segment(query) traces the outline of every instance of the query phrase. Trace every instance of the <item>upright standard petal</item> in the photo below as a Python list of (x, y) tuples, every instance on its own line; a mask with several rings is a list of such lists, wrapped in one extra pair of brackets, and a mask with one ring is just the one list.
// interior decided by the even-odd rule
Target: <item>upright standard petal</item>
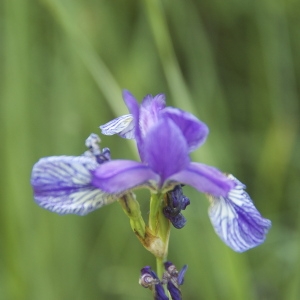
[(83, 156), (78, 157), (72, 156), (56, 156), (52, 157), (46, 157), (39, 160), (33, 167), (31, 178), (31, 184), (33, 188), (35, 201), (42, 207), (58, 214), (72, 214), (85, 215), (90, 212), (105, 205), (117, 200), (117, 197), (106, 193), (91, 185), (91, 171), (95, 170), (99, 164), (96, 162), (95, 158)]
[(143, 140), (141, 133), (139, 122), (140, 116), (140, 108), (138, 103), (134, 96), (128, 91), (124, 89), (123, 94), (123, 98), (126, 105), (133, 118), (134, 133), (134, 137), (135, 137), (139, 153), (142, 161), (144, 161)]
[(202, 122), (190, 113), (181, 110), (176, 108), (168, 107), (163, 110), (162, 115), (172, 120), (178, 127), (182, 132), (182, 133), (185, 138), (189, 149), (189, 153), (195, 150), (204, 143), (208, 135), (209, 130), (206, 124)]
[(159, 119), (160, 113), (165, 107), (165, 97), (163, 94), (159, 94), (154, 97), (151, 95), (147, 95), (143, 100), (140, 106), (139, 124), (141, 132), (141, 137), (145, 137), (151, 128), (155, 125), (156, 125)]
[(218, 197), (219, 196), (227, 196), (228, 192), (235, 186), (235, 183), (224, 175), (217, 169), (213, 167), (198, 163), (190, 163), (187, 168), (176, 174), (171, 177), (167, 180), (174, 181), (192, 186), (199, 191), (204, 193), (208, 193)]
[(102, 134), (107, 135), (112, 135), (117, 134), (122, 137), (128, 139), (134, 139), (135, 137), (134, 131), (135, 131), (133, 118), (131, 114), (127, 114), (117, 118), (105, 124), (100, 126), (100, 127)]
[(163, 118), (161, 118), (159, 122), (149, 131), (145, 139), (144, 143), (145, 162), (147, 162), (153, 171), (160, 175), (161, 179), (161, 187), (167, 178), (180, 171), (186, 168), (190, 161), (188, 154), (188, 148), (185, 140), (181, 132), (175, 124), (170, 120)]
[(147, 110), (145, 111), (153, 111), (155, 114), (161, 110), (165, 108), (166, 104), (165, 99), (165, 95), (163, 94), (159, 94), (155, 96), (149, 95), (145, 96), (143, 100), (142, 101), (141, 106)]
[(155, 184), (159, 181), (159, 176), (152, 171), (148, 166), (142, 163), (133, 161), (125, 160), (113, 160), (98, 166), (98, 167), (93, 173), (92, 184), (97, 187), (106, 192), (112, 194), (121, 194), (127, 191), (132, 189), (146, 186), (150, 186), (152, 182)]
[(244, 191), (245, 186), (232, 175), (228, 175), (228, 178), (235, 182), (236, 186), (232, 189), (230, 191), (226, 197), (216, 197), (210, 196), (211, 204), (209, 211), (209, 215), (213, 226), (216, 232), (224, 242), (236, 252), (243, 252), (264, 242), (267, 233), (271, 226), (271, 221), (267, 219), (264, 219), (255, 207), (249, 195)]
[(123, 90), (123, 99), (129, 111), (133, 118), (134, 122), (135, 130), (139, 130), (139, 126), (135, 126), (138, 124), (139, 114), (139, 105), (137, 101), (133, 95), (127, 90)]

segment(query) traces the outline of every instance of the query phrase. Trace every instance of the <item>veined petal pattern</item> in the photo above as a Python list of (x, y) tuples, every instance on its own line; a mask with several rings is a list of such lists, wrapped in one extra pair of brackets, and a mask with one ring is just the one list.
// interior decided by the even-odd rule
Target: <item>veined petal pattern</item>
[(117, 196), (108, 194), (97, 188), (91, 185), (91, 171), (95, 170), (99, 165), (94, 158), (83, 156), (54, 156), (40, 159), (33, 167), (31, 178), (31, 182), (34, 192), (34, 198), (38, 205), (46, 209), (59, 214), (70, 214), (85, 215), (93, 211), (118, 199)]
[(261, 215), (255, 207), (249, 195), (244, 191), (245, 185), (243, 184), (232, 175), (228, 175), (228, 178), (232, 179), (236, 184), (235, 188), (231, 189), (226, 197), (217, 197), (209, 196), (211, 203), (209, 210), (209, 216), (216, 232), (223, 241), (236, 252), (243, 252), (264, 242), (267, 233), (271, 226), (271, 221), (262, 217)]
[(100, 126), (100, 127), (102, 134), (107, 135), (112, 135), (117, 134), (122, 137), (128, 139), (133, 139), (135, 138), (134, 129), (134, 123), (133, 118), (131, 114), (126, 114), (128, 115), (124, 115), (112, 120), (109, 122), (105, 124)]

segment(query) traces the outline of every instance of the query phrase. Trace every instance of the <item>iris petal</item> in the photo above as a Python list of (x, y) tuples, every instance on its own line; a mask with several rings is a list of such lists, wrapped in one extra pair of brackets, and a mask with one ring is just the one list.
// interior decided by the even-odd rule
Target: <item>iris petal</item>
[(134, 123), (133, 118), (131, 114), (127, 114), (112, 120), (109, 122), (105, 124), (100, 126), (100, 127), (102, 134), (107, 135), (112, 135), (117, 134), (122, 137), (128, 139), (133, 139), (135, 138), (134, 131)]
[(154, 97), (151, 95), (147, 95), (143, 100), (140, 107), (139, 125), (141, 130), (141, 134), (144, 138), (145, 137), (150, 129), (158, 122), (161, 110), (165, 108), (165, 97), (163, 94), (159, 94)]
[(167, 180), (174, 181), (192, 186), (201, 192), (208, 193), (217, 196), (226, 196), (231, 188), (235, 187), (235, 183), (224, 175), (220, 171), (213, 167), (198, 163), (190, 163), (187, 168), (172, 176)]
[(55, 156), (53, 157), (46, 157), (39, 160), (33, 167), (31, 178), (31, 183), (33, 187), (35, 201), (42, 207), (58, 214), (72, 214), (85, 215), (90, 212), (118, 199), (114, 196), (110, 195), (98, 189), (91, 185), (91, 171), (97, 168), (98, 164), (94, 158), (82, 156), (81, 157), (69, 156)]
[(134, 136), (135, 137), (139, 153), (142, 161), (144, 161), (143, 140), (141, 133), (140, 124), (140, 108), (138, 103), (134, 96), (127, 90), (123, 90), (123, 98), (126, 105), (133, 118)]
[(175, 124), (171, 121), (167, 119), (162, 118), (148, 133), (145, 140), (144, 150), (145, 152), (145, 160), (149, 165), (153, 171), (160, 175), (162, 183), (169, 177), (176, 173), (177, 173), (184, 169), (189, 163), (188, 150), (186, 142), (181, 132)]
[(206, 124), (202, 122), (190, 113), (181, 110), (176, 108), (168, 107), (162, 111), (162, 115), (172, 120), (180, 129), (182, 133), (185, 138), (189, 148), (189, 153), (195, 150), (204, 143), (208, 135), (209, 130)]
[(92, 184), (97, 187), (106, 192), (112, 194), (118, 194), (123, 193), (134, 188), (140, 188), (138, 187), (149, 186), (153, 182), (159, 182), (159, 176), (152, 171), (148, 166), (142, 163), (133, 161), (125, 160), (113, 160), (100, 165), (98, 167), (93, 173)]
[(156, 112), (160, 111), (161, 110), (166, 107), (165, 99), (165, 95), (163, 94), (159, 94), (155, 96), (149, 95), (145, 96), (143, 100), (141, 106), (144, 108), (148, 111), (150, 109)]
[(139, 114), (139, 105), (137, 101), (133, 95), (127, 90), (124, 90), (123, 93), (123, 98), (126, 105), (133, 118), (134, 122), (135, 131), (137, 131), (139, 130), (139, 126), (135, 126), (138, 124)]
[(238, 252), (243, 252), (264, 242), (267, 233), (271, 226), (271, 221), (267, 219), (264, 219), (255, 207), (249, 195), (244, 191), (245, 186), (233, 176), (229, 175), (228, 177), (236, 183), (236, 187), (230, 190), (227, 197), (211, 197), (211, 206), (209, 210), (209, 215), (213, 226), (216, 232), (225, 243), (234, 250)]

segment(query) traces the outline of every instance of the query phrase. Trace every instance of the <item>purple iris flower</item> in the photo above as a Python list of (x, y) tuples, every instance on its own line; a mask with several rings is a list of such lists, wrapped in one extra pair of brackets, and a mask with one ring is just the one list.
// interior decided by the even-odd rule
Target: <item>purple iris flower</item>
[(208, 127), (193, 115), (182, 110), (170, 107), (166, 107), (164, 95), (160, 94), (154, 97), (150, 95), (146, 96), (140, 105), (129, 91), (123, 91), (123, 98), (129, 110), (130, 114), (115, 119), (100, 127), (104, 135), (118, 134), (122, 137), (136, 140), (141, 162), (126, 160), (113, 160), (100, 165), (93, 172), (92, 185), (109, 194), (123, 194), (133, 189), (147, 187), (153, 193), (165, 194), (171, 191), (180, 184), (190, 185), (199, 191), (210, 195), (211, 203), (209, 214), (212, 224), (216, 232), (227, 245), (237, 252), (242, 252), (263, 243), (266, 235), (272, 223), (260, 215), (249, 196), (244, 190), (245, 186), (231, 175), (225, 175), (215, 168), (207, 165), (190, 161), (189, 153), (195, 150), (204, 143), (208, 134)]

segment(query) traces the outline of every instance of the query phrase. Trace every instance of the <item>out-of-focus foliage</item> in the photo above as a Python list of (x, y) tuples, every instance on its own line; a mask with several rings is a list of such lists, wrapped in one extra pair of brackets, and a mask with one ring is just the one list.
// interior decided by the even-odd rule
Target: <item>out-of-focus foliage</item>
[[(180, 269), (185, 264), (189, 265), (183, 290), (184, 299), (252, 300), (257, 299), (287, 300), (300, 299), (300, 211), (299, 206), (300, 184), (299, 126), (300, 18), (299, 2), (295, 0), (230, 0), (224, 1), (126, 0), (2, 0), (0, 4), (0, 161), (1, 165), (0, 254), (0, 300), (11, 300), (151, 299), (151, 293), (138, 285), (139, 270), (146, 265), (155, 266), (154, 258), (144, 250), (132, 233), (128, 221), (119, 204), (115, 203), (84, 217), (56, 215), (40, 208), (34, 203), (29, 182), (32, 165), (41, 157), (53, 155), (78, 155), (85, 151), (84, 140), (92, 132), (99, 133), (98, 126), (127, 111), (121, 99), (121, 88), (128, 88), (139, 100), (147, 93), (166, 93), (168, 104), (190, 111), (210, 126), (210, 135), (205, 145), (193, 155), (193, 159), (218, 167), (222, 170), (232, 173), (248, 186), (249, 192), (263, 216), (272, 220), (273, 226), (264, 245), (243, 254), (235, 253), (224, 245), (214, 233), (207, 215), (207, 202), (204, 196), (190, 189), (184, 190), (192, 201), (185, 214), (189, 222), (183, 230), (172, 230), (169, 257)], [(114, 158), (138, 158), (132, 142), (116, 137), (102, 137), (102, 145), (110, 147)], [(148, 193), (139, 191), (138, 196), (147, 218)]]

